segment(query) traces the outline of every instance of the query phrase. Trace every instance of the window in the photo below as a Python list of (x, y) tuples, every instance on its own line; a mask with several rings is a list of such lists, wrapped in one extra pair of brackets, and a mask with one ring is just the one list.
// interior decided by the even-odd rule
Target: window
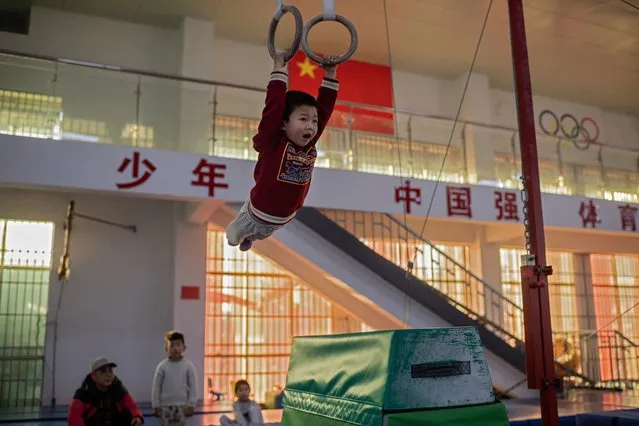
[[(577, 277), (574, 266), (574, 258), (572, 253), (565, 252), (547, 251), (547, 263), (553, 266), (553, 275), (549, 277), (549, 288), (551, 319), (555, 359), (576, 371), (581, 371), (580, 333), (579, 314), (579, 297), (586, 297), (578, 294), (576, 289)], [(526, 253), (524, 249), (502, 248), (500, 252), (500, 257), (503, 295), (519, 306), (523, 308), (523, 302), (520, 267), (521, 263), (521, 256)], [(522, 310), (512, 312), (504, 312), (504, 322), (506, 330), (524, 341), (524, 320)]]
[(409, 141), (392, 137), (361, 133), (355, 133), (355, 146), (356, 154), (354, 158), (358, 171), (386, 175), (411, 177), (416, 179), (437, 180), (442, 164), (444, 164), (440, 179), (446, 182), (463, 183), (467, 180), (462, 150), (453, 146), (449, 147), (445, 163), (444, 158), (446, 151), (446, 146), (418, 141)]
[[(550, 278), (550, 298), (551, 318), (553, 330), (557, 332), (577, 332), (579, 328), (579, 319), (577, 309), (576, 277), (572, 253), (549, 251), (547, 255), (549, 264), (553, 266), (553, 274)], [(520, 268), (521, 264), (521, 256), (526, 253), (524, 249), (502, 248), (500, 252), (500, 260), (502, 271), (502, 289), (504, 296), (512, 300), (519, 306), (523, 306)], [(517, 318), (505, 318), (505, 322), (509, 325), (507, 329), (515, 332), (514, 334), (520, 338), (524, 339), (523, 320), (520, 313)]]
[(212, 227), (208, 230), (205, 336), (205, 395), (210, 395), (212, 391), (232, 395), (235, 381), (243, 378), (248, 380), (257, 401), (264, 401), (269, 390), (276, 386), (284, 387), (293, 337), (300, 335), (320, 335), (371, 330), (357, 318), (325, 298), (292, 275), (267, 261), (251, 251), (243, 252), (227, 245), (223, 230)]
[[(568, 195), (573, 195), (576, 186), (574, 166), (566, 163), (559, 163), (559, 161), (540, 158), (539, 162), (540, 180), (541, 190), (545, 193)], [(496, 153), (494, 157), (495, 165), (495, 175), (501, 187), (510, 188), (520, 188), (521, 184), (520, 177), (522, 173), (519, 156), (514, 158), (512, 154), (500, 153)]]
[(592, 276), (593, 294), (598, 338), (600, 365), (601, 380), (639, 380), (639, 374), (637, 341), (639, 342), (639, 272), (639, 256), (591, 254), (590, 261)]
[(123, 141), (127, 141), (130, 146), (140, 148), (154, 148), (154, 131), (153, 127), (133, 124), (127, 124), (122, 130), (121, 137)]
[(49, 277), (51, 264), (53, 233), (53, 222), (31, 222), (0, 219), (0, 385), (0, 407), (40, 406), (48, 299)]
[(381, 213), (360, 212), (333, 210), (320, 210), (323, 214), (359, 239), (363, 243), (378, 254), (402, 268), (407, 268), (408, 263), (414, 260), (413, 275), (449, 297), (462, 306), (482, 315), (486, 312), (483, 297), (483, 284), (471, 277), (469, 270), (469, 247), (463, 245), (433, 244), (425, 240), (421, 240), (400, 222), (396, 222), (388, 215)]
[(0, 134), (6, 134), (37, 138), (47, 138), (60, 139), (60, 122), (62, 118), (62, 98), (34, 93), (5, 90), (0, 89)]

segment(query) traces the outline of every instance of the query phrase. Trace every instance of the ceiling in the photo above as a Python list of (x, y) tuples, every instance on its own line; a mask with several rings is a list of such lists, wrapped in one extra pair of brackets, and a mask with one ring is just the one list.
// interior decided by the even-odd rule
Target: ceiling
[[(639, 115), (639, 9), (618, 0), (524, 0), (533, 90), (536, 94), (566, 99)], [(490, 0), (388, 0), (388, 40), (385, 25), (384, 0), (336, 0), (336, 10), (354, 23), (358, 29), (360, 46), (354, 59), (387, 65), (392, 57), (392, 67), (401, 70), (454, 79), (468, 71)], [(228, 39), (263, 44), (275, 5), (274, 0), (11, 0), (12, 5), (19, 1), (77, 12), (177, 28), (181, 15), (215, 21), (216, 36)], [(511, 63), (507, 0), (494, 0), (474, 70), (489, 74), (492, 86), (508, 90), (513, 90), (513, 76)], [(314, 49), (322, 52), (339, 53), (347, 49), (348, 33), (336, 23), (322, 23), (313, 30), (309, 40)], [(322, 0), (286, 0), (298, 7), (306, 20), (321, 12)], [(283, 47), (292, 40), (292, 19), (286, 16), (278, 30), (277, 45)], [(635, 3), (639, 8), (639, 0), (627, 0)]]

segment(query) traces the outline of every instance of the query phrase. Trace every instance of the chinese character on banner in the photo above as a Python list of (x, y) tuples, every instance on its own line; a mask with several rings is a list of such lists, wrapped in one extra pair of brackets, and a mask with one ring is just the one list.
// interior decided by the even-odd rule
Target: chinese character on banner
[(498, 211), (496, 219), (501, 221), (502, 220), (510, 220), (519, 221), (517, 199), (517, 193), (513, 192), (507, 192), (495, 191), (495, 207)]
[(618, 206), (619, 210), (620, 210), (622, 230), (629, 230), (635, 232), (637, 231), (636, 216), (637, 212), (639, 209), (636, 207), (627, 204), (624, 206)]
[(596, 228), (597, 224), (600, 224), (601, 222), (598, 211), (598, 206), (591, 200), (589, 200), (588, 203), (582, 201), (580, 207), (579, 214), (582, 219), (582, 224), (585, 229), (589, 223), (592, 228)]
[(448, 216), (462, 216), (472, 218), (471, 197), (471, 189), (468, 187), (461, 187), (447, 186), (447, 202)]
[(410, 187), (410, 181), (406, 180), (404, 186), (395, 187), (395, 203), (404, 202), (404, 208), (406, 213), (411, 214), (411, 207), (412, 203), (417, 203), (415, 204), (421, 205), (421, 188), (415, 187)]
[[(151, 176), (156, 171), (156, 167), (150, 160), (146, 159), (141, 160), (139, 151), (134, 151), (132, 159), (127, 157), (122, 162), (118, 169), (118, 172), (123, 173), (131, 164), (132, 168), (132, 173), (131, 173), (133, 181), (124, 183), (116, 183), (116, 186), (120, 189), (130, 189), (144, 184)], [(142, 175), (140, 175), (140, 167), (141, 163), (146, 169)]]
[(221, 188), (226, 189), (230, 185), (222, 182), (225, 176), (224, 170), (226, 169), (226, 165), (220, 164), (208, 163), (205, 159), (201, 159), (197, 166), (195, 168), (192, 173), (197, 176), (197, 180), (191, 181), (191, 186), (204, 186), (208, 187), (208, 194), (211, 198), (215, 196), (215, 188)]

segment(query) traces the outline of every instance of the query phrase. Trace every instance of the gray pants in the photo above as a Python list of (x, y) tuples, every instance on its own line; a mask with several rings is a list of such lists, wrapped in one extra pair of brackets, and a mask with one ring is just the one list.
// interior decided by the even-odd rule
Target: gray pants
[(283, 226), (283, 225), (266, 224), (258, 221), (252, 217), (248, 210), (249, 208), (249, 200), (247, 200), (241, 208), (236, 218), (230, 223), (226, 229), (226, 233), (228, 244), (231, 246), (236, 246), (246, 239), (253, 241), (266, 239)]
[(162, 411), (162, 414), (160, 418), (160, 426), (186, 426), (186, 416), (185, 418), (183, 407), (179, 406), (167, 406), (165, 407), (161, 407)]

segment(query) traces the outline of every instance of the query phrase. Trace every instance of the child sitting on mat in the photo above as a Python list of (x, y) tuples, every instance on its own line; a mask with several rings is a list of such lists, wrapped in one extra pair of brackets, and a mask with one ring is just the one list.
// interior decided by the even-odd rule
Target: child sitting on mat
[(260, 405), (256, 402), (250, 399), (250, 384), (245, 380), (238, 380), (235, 385), (235, 392), (237, 399), (233, 404), (233, 411), (235, 419), (233, 420), (224, 415), (220, 419), (221, 426), (236, 425), (244, 426), (253, 425), (260, 425), (264, 424), (263, 418)]
[(293, 219), (297, 210), (301, 208), (309, 190), (314, 165), (317, 155), (315, 146), (331, 117), (338, 93), (338, 84), (335, 65), (325, 66), (326, 74), (320, 87), (317, 99), (308, 93), (297, 91), (287, 91), (288, 77), (286, 65), (282, 55), (277, 53), (267, 90), (265, 104), (257, 133), (253, 139), (253, 147), (258, 153), (258, 158), (254, 173), (255, 184), (250, 193), (249, 199), (244, 203), (237, 216), (226, 229), (228, 243), (232, 246), (240, 245), (240, 250), (245, 251), (251, 249), (252, 241), (265, 239)]

